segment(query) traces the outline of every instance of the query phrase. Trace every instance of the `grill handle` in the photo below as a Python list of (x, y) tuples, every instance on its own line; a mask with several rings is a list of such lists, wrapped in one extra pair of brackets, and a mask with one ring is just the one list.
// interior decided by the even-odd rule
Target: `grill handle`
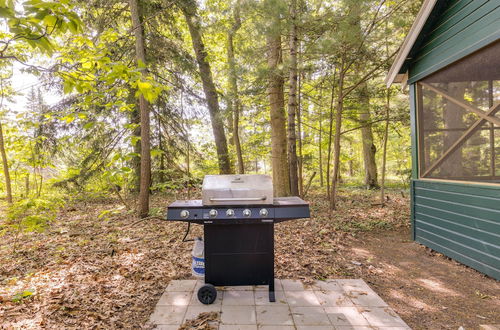
[(262, 201), (267, 199), (266, 195), (261, 197), (256, 197), (238, 198), (210, 198), (210, 201), (215, 202), (222, 202), (241, 201)]

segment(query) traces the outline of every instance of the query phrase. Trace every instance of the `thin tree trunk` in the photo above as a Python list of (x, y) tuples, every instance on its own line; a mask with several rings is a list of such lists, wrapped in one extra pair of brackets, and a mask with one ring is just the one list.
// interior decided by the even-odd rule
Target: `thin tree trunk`
[(320, 187), (323, 187), (324, 183), (323, 170), (323, 166), (322, 143), (322, 121), (321, 114), (320, 112), (319, 122), (319, 126), (318, 147), (319, 154), (318, 156), (319, 162), (320, 182)]
[(331, 194), (330, 185), (331, 160), (331, 154), (333, 131), (334, 109), (335, 82), (336, 70), (334, 72), (332, 84), (330, 103), (329, 116), (329, 122), (328, 145), (327, 151), (326, 174), (326, 183), (327, 195), (329, 201), (330, 199), (330, 192)]
[(237, 1), (234, 10), (234, 22), (228, 34), (227, 51), (227, 57), (229, 69), (230, 96), (228, 104), (232, 110), (232, 140), (235, 148), (237, 159), (238, 171), (239, 175), (244, 173), (244, 166), (239, 131), (239, 117), (241, 110), (241, 103), (239, 97), (234, 49), (234, 44), (233, 40), (234, 36), (240, 27), (241, 23), (239, 5), (239, 1)]
[[(298, 168), (299, 190), (300, 196), (304, 196), (304, 189), (303, 166), (303, 147), (302, 132), (301, 97), (301, 74), (298, 75), (297, 107), (297, 131), (298, 153)], [(300, 62), (300, 55), (299, 57), (299, 64)], [(299, 51), (300, 49), (300, 43), (299, 45)]]
[(387, 144), (388, 138), (389, 126), (390, 104), (390, 88), (388, 88), (386, 94), (386, 116), (384, 132), (383, 148), (382, 161), (380, 192), (380, 202), (382, 206), (385, 205), (385, 186), (386, 166)]
[(158, 149), (161, 151), (160, 156), (159, 174), (158, 177), (159, 183), (164, 183), (165, 181), (165, 156), (163, 150), (162, 144), (163, 144), (161, 124), (160, 118), (160, 114), (158, 112), (157, 116), (157, 120), (158, 138)]
[[(271, 134), (271, 147), (272, 165), (274, 192), (276, 196), (290, 196), (290, 191), (289, 176), (287, 156), (287, 146), (286, 125), (284, 103), (284, 95), (283, 91), (284, 79), (279, 68), (282, 62), (281, 51), (281, 37), (279, 32), (271, 31), (267, 37), (268, 57), (268, 66), (270, 71), (269, 78), (268, 90), (270, 106)], [(273, 17), (275, 27), (279, 25), (279, 18)]]
[(26, 197), (29, 197), (30, 191), (30, 187), (29, 174), (27, 174), (25, 178), (25, 185)]
[(331, 210), (336, 210), (338, 181), (340, 170), (340, 156), (341, 146), (340, 142), (341, 132), (342, 117), (343, 107), (343, 92), (344, 72), (342, 67), (339, 76), (339, 82), (338, 93), (335, 117), (335, 126), (334, 149), (333, 174), (331, 180), (330, 207)]
[[(141, 160), (140, 187), (138, 207), (138, 215), (142, 218), (148, 216), (149, 210), (149, 198), (151, 178), (151, 166), (150, 143), (150, 114), (149, 103), (141, 94), (139, 100), (141, 134)], [(129, 0), (132, 24), (135, 34), (135, 38), (136, 60), (144, 65), (146, 64), (145, 49), (141, 14), (139, 11), (138, 0)], [(141, 68), (140, 71), (144, 77), (147, 73), (145, 68)]]
[(131, 188), (129, 189), (133, 192), (137, 194), (140, 190), (141, 160), (140, 161), (141, 150), (141, 146), (140, 139), (141, 135), (140, 116), (140, 111), (138, 107), (138, 103), (134, 98), (135, 91), (130, 88), (129, 93), (130, 103), (135, 102), (133, 110), (130, 114), (130, 120), (131, 124), (136, 125), (132, 132), (132, 136), (135, 138), (130, 140), (133, 142), (132, 146), (133, 150), (136, 155), (131, 160), (131, 164), (134, 171), (134, 176)]
[(369, 92), (367, 83), (363, 82), (360, 87), (360, 100), (361, 106), (359, 116), (361, 126), (363, 157), (365, 172), (364, 184), (370, 189), (378, 188), (377, 168), (375, 156), (376, 152), (376, 147), (374, 143), (371, 121)]
[(289, 80), (288, 111), (288, 158), (289, 166), (290, 188), (291, 195), (297, 196), (299, 195), (298, 184), (298, 164), (296, 148), (296, 135), (295, 124), (297, 108), (297, 44), (298, 40), (297, 31), (297, 5), (296, 0), (291, 0), (290, 19), (291, 17), (290, 38), (290, 57)]
[(5, 144), (3, 134), (3, 127), (1, 121), (0, 123), (0, 151), (2, 159), (3, 169), (5, 179), (6, 195), (6, 199), (9, 204), (12, 204), (13, 201), (12, 196), (11, 182), (7, 157), (5, 148)]
[(218, 159), (219, 170), (221, 174), (228, 174), (232, 172), (227, 143), (226, 136), (224, 131), (223, 118), (220, 110), (217, 91), (213, 79), (210, 65), (206, 58), (207, 56), (201, 34), (201, 28), (199, 18), (196, 13), (197, 11), (197, 6), (194, 0), (181, 1), (181, 7), (187, 23), (191, 37), (192, 43), (199, 69), (205, 95), (211, 119), (212, 128), (215, 141)]

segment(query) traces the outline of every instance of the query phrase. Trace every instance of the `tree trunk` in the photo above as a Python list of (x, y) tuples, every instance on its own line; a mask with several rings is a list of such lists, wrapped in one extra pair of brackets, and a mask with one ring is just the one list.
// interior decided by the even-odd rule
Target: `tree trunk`
[(239, 117), (241, 110), (241, 104), (239, 96), (236, 67), (234, 51), (234, 45), (233, 40), (234, 36), (240, 27), (241, 25), (241, 21), (239, 11), (239, 1), (237, 1), (234, 10), (234, 22), (228, 34), (227, 49), (227, 57), (229, 69), (229, 75), (230, 95), (228, 104), (232, 110), (232, 141), (235, 147), (237, 159), (238, 171), (239, 174), (244, 174), (244, 167), (239, 132)]
[(331, 158), (331, 154), (333, 135), (334, 108), (335, 82), (336, 71), (335, 69), (332, 84), (331, 95), (330, 99), (329, 120), (328, 144), (327, 152), (326, 171), (326, 183), (327, 195), (329, 201), (330, 199), (330, 195), (331, 191), (330, 186)]
[(384, 133), (382, 161), (380, 193), (380, 202), (382, 206), (385, 204), (385, 188), (386, 168), (386, 164), (387, 146), (389, 127), (390, 104), (390, 88), (388, 88), (386, 92), (386, 113)]
[(6, 153), (5, 148), (5, 144), (3, 134), (3, 127), (1, 121), (0, 124), (0, 151), (2, 159), (3, 168), (5, 180), (6, 192), (6, 199), (9, 204), (12, 204), (13, 200), (12, 201), (12, 196), (11, 181), (9, 171), (8, 162)]
[(376, 152), (373, 135), (371, 121), (370, 108), (370, 101), (368, 87), (367, 83), (365, 82), (360, 85), (360, 100), (361, 106), (359, 116), (361, 126), (363, 157), (365, 173), (364, 184), (370, 189), (378, 188), (377, 168), (375, 156)]
[(140, 156), (141, 152), (141, 146), (140, 139), (141, 135), (140, 116), (140, 111), (136, 102), (134, 98), (134, 90), (130, 89), (129, 92), (130, 103), (134, 102), (135, 103), (133, 110), (130, 114), (130, 120), (131, 124), (137, 125), (132, 132), (132, 136), (135, 138), (131, 141), (136, 142), (132, 146), (134, 152), (138, 156), (134, 156), (131, 160), (131, 164), (134, 171), (134, 176), (131, 188), (130, 189), (132, 192), (137, 193), (140, 191), (140, 184), (141, 164), (141, 160)]
[(158, 139), (158, 150), (162, 151), (159, 156), (160, 156), (159, 172), (158, 179), (159, 183), (164, 183), (165, 181), (165, 155), (163, 147), (162, 129), (161, 126), (160, 114), (158, 113), (156, 117), (157, 117), (157, 121)]
[(340, 143), (341, 131), (342, 118), (343, 106), (343, 92), (344, 72), (342, 68), (339, 75), (339, 81), (337, 103), (337, 107), (335, 115), (335, 126), (334, 147), (333, 174), (331, 180), (330, 205), (330, 210), (336, 210), (338, 180), (340, 171), (340, 155), (341, 147)]
[(318, 149), (319, 153), (318, 158), (319, 162), (320, 182), (320, 187), (323, 187), (324, 183), (323, 170), (323, 163), (322, 144), (322, 124), (321, 111), (319, 115), (319, 120), (318, 145)]
[(295, 125), (297, 105), (297, 45), (298, 41), (297, 30), (297, 22), (296, 18), (297, 14), (297, 7), (296, 0), (291, 0), (291, 5), (290, 16), (291, 20), (290, 35), (290, 57), (289, 80), (288, 111), (288, 160), (289, 164), (290, 192), (292, 196), (299, 196), (298, 183), (298, 164), (296, 146), (296, 134)]
[[(302, 130), (302, 126), (301, 103), (301, 74), (298, 75), (297, 107), (297, 133), (298, 155), (298, 170), (299, 190), (300, 197), (304, 196), (304, 189), (303, 166), (303, 151)], [(299, 64), (300, 62), (300, 55), (299, 57)], [(300, 46), (299, 49), (300, 52)]]
[[(271, 152), (274, 192), (276, 196), (290, 196), (290, 191), (289, 176), (287, 156), (287, 146), (286, 125), (284, 103), (284, 95), (283, 91), (284, 79), (279, 68), (282, 62), (281, 51), (281, 36), (279, 32), (274, 31), (270, 31), (267, 37), (269, 77), (268, 91), (270, 106), (271, 134)], [(273, 25), (278, 26), (275, 22), (279, 20), (274, 16), (275, 24)]]
[[(150, 134), (150, 115), (149, 102), (141, 95), (139, 98), (140, 120), (141, 132), (141, 160), (140, 187), (138, 207), (138, 215), (142, 218), (147, 216), (149, 212), (149, 199), (151, 176)], [(137, 63), (142, 62), (143, 66), (146, 64), (145, 51), (141, 13), (139, 11), (138, 0), (129, 0), (132, 24), (135, 35), (135, 41), (136, 57)], [(145, 68), (141, 68), (140, 71), (144, 77), (147, 73)]]
[(187, 23), (191, 37), (192, 43), (199, 69), (205, 95), (211, 119), (212, 128), (215, 141), (218, 159), (219, 170), (221, 174), (228, 174), (232, 172), (229, 156), (227, 142), (224, 130), (223, 119), (220, 109), (218, 100), (218, 96), (213, 79), (210, 65), (206, 58), (207, 56), (201, 34), (201, 28), (199, 18), (196, 13), (197, 9), (195, 0), (188, 0), (186, 1), (181, 1), (181, 7)]

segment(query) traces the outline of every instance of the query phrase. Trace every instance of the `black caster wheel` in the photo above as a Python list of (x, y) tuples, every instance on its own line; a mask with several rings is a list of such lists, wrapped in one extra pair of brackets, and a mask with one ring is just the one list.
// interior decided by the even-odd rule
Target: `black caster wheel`
[(207, 305), (212, 304), (215, 300), (217, 296), (217, 292), (215, 288), (212, 284), (204, 284), (198, 291), (197, 295), (200, 302)]

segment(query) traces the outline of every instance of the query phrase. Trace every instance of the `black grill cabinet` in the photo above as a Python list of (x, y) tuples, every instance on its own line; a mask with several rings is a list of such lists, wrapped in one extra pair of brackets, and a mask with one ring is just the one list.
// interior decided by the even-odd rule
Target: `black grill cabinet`
[[(264, 285), (269, 285), (269, 298), (270, 302), (275, 302), (274, 285), (274, 224), (289, 220), (310, 217), (309, 204), (297, 197), (272, 198), (272, 190), (270, 196), (262, 196), (262, 188), (256, 197), (251, 195), (251, 191), (244, 191), (245, 197), (211, 197), (218, 202), (207, 206), (200, 200), (176, 201), (168, 206), (167, 215), (167, 220), (200, 224), (204, 225), (205, 285), (198, 291), (198, 297), (202, 303), (212, 303), (216, 297), (215, 286)], [(243, 176), (216, 176), (221, 177), (241, 178)], [(264, 204), (260, 202), (270, 202), (273, 204)], [(232, 196), (238, 193), (233, 191)], [(242, 186), (237, 186), (240, 191)]]

